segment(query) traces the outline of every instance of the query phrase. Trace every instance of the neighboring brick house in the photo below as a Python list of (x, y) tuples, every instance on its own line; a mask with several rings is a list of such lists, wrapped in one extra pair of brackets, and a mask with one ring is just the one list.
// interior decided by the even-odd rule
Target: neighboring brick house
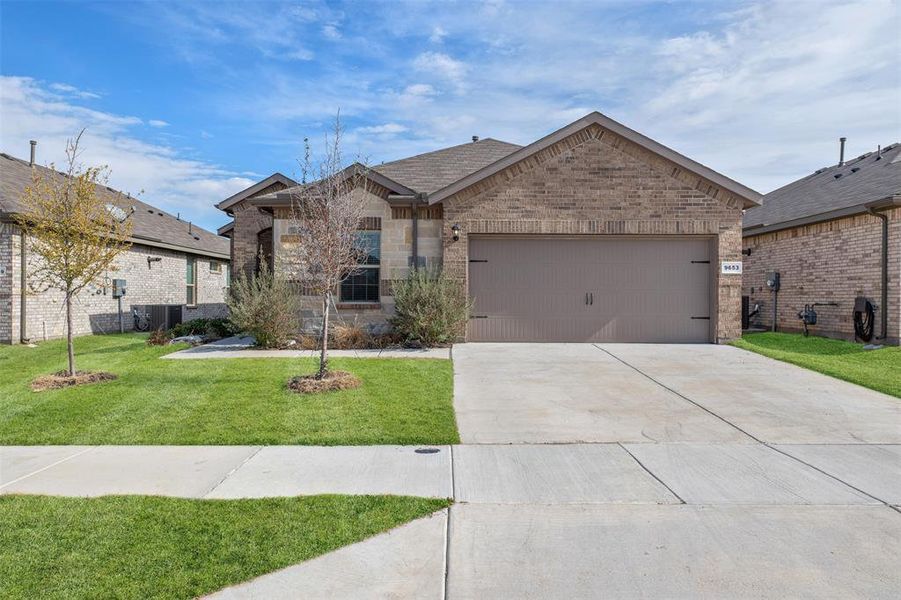
[[(102, 281), (83, 290), (77, 297), (74, 307), (75, 334), (118, 332), (119, 327), (118, 300), (112, 298), (112, 279), (126, 279), (127, 293), (123, 299), (124, 329), (133, 330), (132, 307), (152, 316), (154, 325), (204, 317), (227, 316), (225, 298), (229, 275), (229, 255), (228, 240), (131, 197), (98, 185), (98, 194), (112, 206), (116, 206), (134, 222), (130, 248), (119, 256)], [(33, 271), (36, 257), (29, 254), (26, 240), (24, 289), (23, 278), (22, 234), (15, 221), (22, 209), (20, 201), (23, 190), (32, 182), (32, 168), (63, 178), (61, 173), (0, 153), (0, 301), (0, 343), (16, 343), (62, 337), (65, 333), (65, 313), (62, 293), (54, 290), (41, 291), (29, 273)]]
[(773, 294), (765, 284), (766, 272), (779, 271), (781, 286), (776, 298), (777, 328), (784, 331), (800, 331), (803, 325), (797, 314), (808, 304), (817, 303), (817, 324), (809, 328), (814, 334), (849, 339), (855, 338), (853, 313), (857, 296), (868, 298), (875, 306), (874, 341), (898, 344), (901, 321), (901, 143), (884, 148), (818, 171), (765, 195), (763, 205), (746, 211), (743, 230), (744, 262), (743, 294), (749, 297), (749, 307), (760, 306), (750, 325), (770, 329), (773, 323)]
[[(741, 257), (741, 211), (760, 202), (758, 193), (596, 112), (524, 147), (489, 138), (371, 167), (366, 195), (367, 209), (361, 228), (379, 251), (338, 289), (337, 306), (339, 316), (381, 324), (393, 311), (392, 283), (407, 276), (412, 266), (442, 266), (463, 285), (476, 304), (466, 335), (469, 341), (578, 341), (723, 342), (740, 336), (741, 275), (733, 274)], [(283, 241), (290, 241), (291, 188), (247, 198), (245, 203), (272, 217), (272, 252), (277, 258)], [(261, 219), (248, 220), (248, 230), (236, 216), (232, 236), (253, 241), (270, 223)], [(260, 244), (233, 244), (235, 264), (251, 265)], [(317, 310), (317, 298), (307, 298), (309, 311)]]

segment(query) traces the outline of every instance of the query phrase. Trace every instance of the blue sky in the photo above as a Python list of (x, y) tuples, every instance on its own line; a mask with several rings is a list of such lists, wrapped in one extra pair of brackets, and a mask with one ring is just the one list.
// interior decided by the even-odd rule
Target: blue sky
[(504, 2), (151, 2), (20, 2), (0, 2), (0, 150), (26, 158), (29, 139), (39, 139), (39, 162), (60, 161), (66, 138), (86, 126), (84, 162), (111, 166), (111, 184), (213, 229), (228, 220), (211, 205), (274, 171), (295, 175), (304, 136), (318, 143), (340, 107), (345, 131), (345, 152), (376, 163), (468, 141), (473, 134), (526, 144), (595, 109), (764, 193), (837, 160), (837, 137), (847, 135), (852, 156), (901, 139), (899, 4), (890, 0), (758, 2)]

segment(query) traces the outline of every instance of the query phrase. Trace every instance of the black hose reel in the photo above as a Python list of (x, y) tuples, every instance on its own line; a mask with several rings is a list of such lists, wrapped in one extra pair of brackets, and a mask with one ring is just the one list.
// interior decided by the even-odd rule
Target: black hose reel
[(870, 342), (873, 336), (875, 317), (875, 306), (870, 300), (865, 297), (857, 297), (855, 300), (853, 316), (855, 339), (859, 339), (865, 342)]

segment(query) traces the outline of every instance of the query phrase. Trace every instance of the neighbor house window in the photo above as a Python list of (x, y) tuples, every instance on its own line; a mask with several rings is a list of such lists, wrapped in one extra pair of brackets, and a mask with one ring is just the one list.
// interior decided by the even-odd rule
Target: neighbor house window
[(340, 301), (348, 303), (379, 303), (380, 259), (380, 231), (359, 231), (357, 234), (358, 268), (341, 283), (340, 290)]
[(197, 277), (196, 258), (192, 257), (187, 257), (186, 264), (186, 296), (187, 300), (186, 304), (189, 306), (196, 306), (197, 302)]
[(222, 273), (222, 263), (218, 261), (214, 260), (209, 260), (209, 266), (210, 272), (215, 273)]

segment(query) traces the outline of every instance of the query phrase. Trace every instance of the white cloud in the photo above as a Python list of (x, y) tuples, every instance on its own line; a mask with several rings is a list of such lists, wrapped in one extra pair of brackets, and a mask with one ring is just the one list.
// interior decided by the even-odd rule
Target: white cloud
[(53, 83), (48, 86), (50, 89), (63, 95), (83, 99), (98, 99), (102, 96), (98, 93), (81, 90), (74, 86), (63, 83)]
[(343, 37), (336, 23), (326, 23), (322, 28), (322, 33), (325, 38), (332, 40), (339, 40)]
[(214, 203), (252, 184), (253, 180), (241, 176), (204, 161), (187, 158), (174, 148), (146, 142), (136, 137), (132, 129), (142, 123), (141, 119), (92, 110), (60, 99), (49, 85), (44, 85), (30, 78), (2, 76), (0, 80), (0, 148), (15, 156), (27, 156), (30, 138), (38, 140), (37, 158), (40, 164), (63, 164), (66, 140), (85, 130), (81, 143), (80, 161), (86, 165), (106, 165), (110, 167), (110, 186), (133, 194), (144, 191), (141, 199), (173, 213), (179, 213), (209, 228), (213, 228), (224, 219), (222, 214), (213, 207)]
[(436, 26), (432, 28), (431, 34), (429, 37), (429, 41), (433, 43), (438, 44), (442, 43), (444, 39), (448, 34), (446, 30), (440, 26)]
[(407, 132), (408, 128), (397, 123), (388, 123), (380, 125), (360, 127), (355, 130), (358, 132), (364, 134), (374, 134), (378, 135), (391, 134), (397, 134)]
[(436, 95), (436, 92), (432, 85), (422, 83), (418, 83), (407, 86), (402, 93), (409, 97), (415, 97), (424, 98)]
[(445, 53), (435, 52), (428, 51), (420, 54), (413, 60), (413, 65), (416, 70), (434, 75), (450, 82), (459, 88), (463, 88), (464, 78), (468, 69), (466, 64), (453, 58)]
[(148, 125), (155, 128), (164, 128), (169, 126), (169, 123), (163, 120), (156, 119), (148, 120)]

